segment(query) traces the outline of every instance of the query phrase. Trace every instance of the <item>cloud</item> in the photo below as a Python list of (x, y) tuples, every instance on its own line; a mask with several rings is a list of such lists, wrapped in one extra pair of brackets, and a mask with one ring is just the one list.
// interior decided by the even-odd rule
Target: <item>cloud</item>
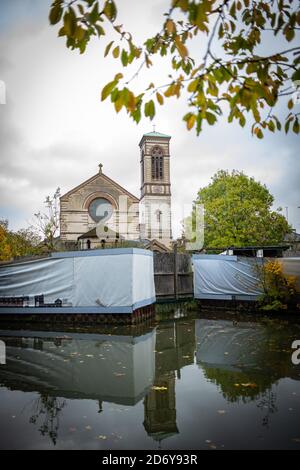
[[(97, 172), (99, 162), (103, 163), (105, 173), (138, 196), (140, 185), (139, 150), (138, 143), (143, 133), (152, 130), (151, 124), (144, 118), (138, 127), (131, 121), (123, 111), (116, 115), (110, 102), (100, 102), (100, 89), (120, 70), (117, 61), (103, 61), (103, 44), (93, 40), (84, 56), (66, 49), (63, 39), (57, 37), (57, 29), (49, 26), (47, 17), (50, 1), (30, 0), (12, 1), (2, 0), (0, 28), (0, 78), (5, 80), (7, 87), (7, 104), (0, 107), (0, 214), (9, 217), (12, 227), (17, 228), (25, 225), (30, 215), (40, 209), (46, 195), (53, 193), (58, 185), (64, 193)], [(157, 130), (172, 135), (171, 146), (171, 168), (173, 205), (193, 201), (200, 187), (209, 183), (211, 177), (219, 168), (241, 170), (266, 184), (275, 197), (275, 206), (289, 207), (290, 220), (300, 232), (300, 204), (299, 183), (300, 169), (297, 138), (282, 134), (268, 135), (261, 141), (251, 137), (249, 128), (243, 130), (234, 124), (229, 125), (223, 120), (215, 126), (205, 128), (203, 133), (198, 137), (187, 131), (181, 117), (186, 111), (186, 104), (173, 98), (165, 107), (161, 107), (155, 120)], [(120, 2), (120, 19), (128, 29), (133, 30), (138, 40), (143, 40), (146, 28), (149, 35), (158, 31), (162, 13), (167, 9), (167, 1), (153, 1), (148, 3), (136, 1), (132, 2), (130, 10), (126, 8), (126, 2)], [(132, 85), (141, 90), (154, 79), (157, 83), (161, 77), (167, 77), (167, 67), (159, 58), (158, 69), (144, 71)], [(175, 236), (180, 233), (179, 218), (174, 220)], [(136, 70), (135, 66), (128, 72), (128, 76)]]

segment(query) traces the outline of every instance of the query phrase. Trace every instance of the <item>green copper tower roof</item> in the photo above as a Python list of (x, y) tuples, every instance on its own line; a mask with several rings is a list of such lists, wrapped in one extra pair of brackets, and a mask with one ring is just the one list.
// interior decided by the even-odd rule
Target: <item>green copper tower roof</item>
[(152, 132), (151, 132), (144, 134), (144, 136), (153, 137), (163, 137), (172, 138), (170, 137), (172, 136), (168, 135), (154, 131)]
[(144, 141), (144, 139), (149, 138), (147, 137), (160, 138), (171, 139), (171, 136), (169, 135), (164, 134), (159, 132), (153, 131), (148, 133), (143, 134), (142, 138), (139, 144), (141, 146)]

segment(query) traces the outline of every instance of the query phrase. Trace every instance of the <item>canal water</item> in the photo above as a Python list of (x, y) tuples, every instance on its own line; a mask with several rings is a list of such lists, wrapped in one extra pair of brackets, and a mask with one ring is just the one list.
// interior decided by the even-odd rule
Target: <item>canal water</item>
[(234, 317), (223, 314), (185, 314), (177, 312), (167, 318), (163, 316), (147, 325), (132, 327), (100, 327), (89, 329), (56, 327), (56, 331), (39, 327), (18, 329), (0, 326), (0, 339), (6, 344), (6, 364), (0, 365), (0, 449), (255, 449), (300, 449), (300, 366), (292, 363), (292, 342), (300, 337), (300, 324), (294, 320), (262, 318), (256, 316)]

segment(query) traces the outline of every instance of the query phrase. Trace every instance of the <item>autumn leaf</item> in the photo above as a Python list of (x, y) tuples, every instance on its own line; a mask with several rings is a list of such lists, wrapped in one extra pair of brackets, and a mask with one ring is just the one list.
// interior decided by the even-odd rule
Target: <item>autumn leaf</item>
[(112, 54), (114, 58), (118, 58), (119, 56), (120, 50), (119, 46), (116, 46), (113, 50)]
[(192, 129), (192, 128), (194, 125), (196, 121), (196, 117), (195, 114), (191, 114), (187, 121), (187, 128), (188, 130)]
[(165, 28), (169, 34), (172, 34), (176, 32), (176, 27), (174, 21), (172, 19), (168, 19), (166, 23)]
[(188, 51), (186, 47), (181, 41), (179, 37), (180, 36), (176, 36), (175, 41), (176, 46), (178, 51), (180, 55), (183, 59), (188, 56)]
[(157, 91), (156, 96), (157, 100), (160, 105), (163, 105), (164, 104), (164, 100), (162, 95), (158, 92)]

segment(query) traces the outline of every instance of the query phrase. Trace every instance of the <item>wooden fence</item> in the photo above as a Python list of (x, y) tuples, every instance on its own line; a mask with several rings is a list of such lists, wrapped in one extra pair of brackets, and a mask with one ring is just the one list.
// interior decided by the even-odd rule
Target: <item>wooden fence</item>
[(193, 275), (191, 257), (189, 254), (182, 254), (175, 251), (172, 253), (160, 253), (154, 252), (154, 271), (156, 294), (158, 300), (168, 299), (173, 300), (193, 297)]

